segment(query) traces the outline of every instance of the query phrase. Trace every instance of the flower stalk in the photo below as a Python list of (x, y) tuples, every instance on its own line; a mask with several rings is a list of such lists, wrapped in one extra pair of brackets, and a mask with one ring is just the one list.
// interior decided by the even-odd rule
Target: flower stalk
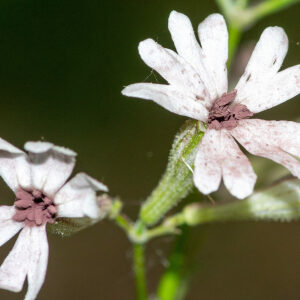
[(227, 20), (229, 29), (229, 55), (227, 64), (229, 69), (235, 54), (243, 31), (250, 27), (259, 20), (267, 16), (282, 10), (292, 5), (300, 2), (300, 0), (271, 0), (263, 1), (257, 5), (248, 6), (250, 0), (216, 0), (217, 4), (219, 5), (220, 9), (225, 16)]
[(186, 244), (188, 240), (188, 227), (186, 226), (183, 230), (181, 235), (178, 238), (175, 244), (172, 252), (169, 259), (169, 265), (167, 269), (164, 273), (160, 280), (157, 292), (158, 299), (169, 300), (179, 300), (183, 299), (187, 292), (188, 285), (191, 273), (185, 271), (185, 267), (191, 257), (188, 257), (186, 249)]
[(144, 250), (145, 252), (144, 245), (140, 244), (135, 244), (134, 247), (133, 255), (134, 263), (134, 269), (136, 280), (136, 282), (137, 300), (146, 300), (148, 299), (147, 294), (147, 287), (145, 271), (145, 266), (144, 268), (145, 261), (144, 254), (145, 256)]
[(249, 0), (238, 0), (234, 1), (230, 0), (216, 0), (222, 12), (226, 17), (230, 25), (234, 25), (242, 31), (249, 27), (262, 18), (282, 10), (292, 5), (300, 2), (300, 0), (269, 0), (263, 1), (255, 5), (248, 6)]
[(244, 27), (246, 27), (254, 23), (258, 20), (263, 18), (264, 17), (274, 13), (278, 11), (280, 11), (294, 4), (299, 3), (299, 0), (267, 0), (269, 1), (264, 1), (254, 6), (249, 8), (247, 12), (247, 18), (244, 22)]
[(171, 217), (167, 218), (163, 224), (163, 226), (170, 227), (177, 227), (183, 225), (195, 226), (196, 225), (215, 222), (236, 221), (256, 220), (273, 221), (291, 221), (300, 219), (300, 181), (297, 179), (288, 179), (260, 192), (255, 193), (243, 201), (236, 201), (222, 205), (205, 207), (200, 204), (196, 203), (186, 206), (183, 211)]

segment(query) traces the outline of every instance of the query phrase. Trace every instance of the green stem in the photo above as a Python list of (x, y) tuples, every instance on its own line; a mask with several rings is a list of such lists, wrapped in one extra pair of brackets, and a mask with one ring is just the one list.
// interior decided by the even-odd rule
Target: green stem
[(235, 8), (235, 4), (234, 4), (233, 0), (216, 0), (217, 4), (219, 5), (220, 9), (226, 16), (230, 14), (231, 11)]
[(207, 223), (225, 221), (265, 220), (274, 221), (291, 221), (300, 219), (300, 199), (299, 195), (300, 181), (296, 179), (287, 179), (260, 192), (255, 193), (243, 201), (234, 201), (234, 202), (221, 205), (208, 207), (198, 204), (194, 204), (186, 206), (183, 211), (173, 216), (166, 219), (162, 226), (171, 227), (179, 226), (185, 224), (191, 226)]
[(247, 24), (246, 26), (257, 21), (259, 19), (288, 7), (289, 6), (300, 2), (300, 0), (268, 0), (270, 1), (265, 1), (253, 7), (248, 9), (248, 15)]
[(179, 300), (183, 298), (187, 290), (188, 280), (185, 268), (187, 258), (185, 249), (188, 236), (188, 228), (184, 228), (182, 234), (177, 240), (174, 248), (171, 254), (169, 261), (169, 266), (161, 278), (158, 289), (158, 299), (163, 300)]
[(229, 70), (231, 66), (240, 41), (242, 32), (240, 27), (231, 24), (230, 26), (229, 24), (229, 48), (227, 66)]
[(236, 6), (238, 6), (240, 8), (245, 8), (247, 5), (248, 4), (248, 0), (236, 0)]
[(147, 288), (145, 270), (145, 259), (144, 255), (145, 255), (144, 251), (145, 251), (144, 245), (140, 244), (134, 244), (133, 255), (134, 265), (134, 269), (136, 281), (136, 286), (137, 300), (147, 300), (148, 296), (147, 295)]
[(242, 32), (258, 20), (266, 16), (281, 10), (293, 4), (299, 3), (300, 0), (270, 0), (261, 2), (261, 3), (251, 7), (247, 7), (248, 3), (248, 0), (237, 0), (234, 2), (231, 0), (216, 0), (217, 4), (219, 5), (220, 9), (225, 16), (228, 22), (229, 32), (229, 45), (228, 70), (230, 68), (240, 40)]
[(240, 41), (242, 32), (243, 31), (243, 27), (236, 19), (237, 11), (242, 12), (246, 11), (246, 5), (247, 7), (248, 0), (237, 0), (234, 2), (231, 0), (216, 0), (217, 4), (219, 5), (220, 9), (225, 16), (228, 22), (229, 32), (228, 59), (227, 64), (227, 68), (230, 69), (233, 59)]
[(152, 239), (158, 237), (165, 235), (172, 234), (179, 234), (180, 232), (180, 230), (175, 227), (158, 226), (152, 229), (148, 230), (147, 235), (147, 241)]
[(115, 221), (126, 233), (130, 232), (133, 226), (133, 225), (130, 220), (125, 216), (120, 214), (114, 217)]

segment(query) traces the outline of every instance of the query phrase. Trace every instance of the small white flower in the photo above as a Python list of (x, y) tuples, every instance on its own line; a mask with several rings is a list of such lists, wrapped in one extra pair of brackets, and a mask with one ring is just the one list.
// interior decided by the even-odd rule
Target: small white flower
[(267, 121), (255, 119), (246, 119), (257, 113), (263, 111), (280, 104), (296, 96), (300, 91), (300, 64), (278, 72), (281, 66), (288, 49), (288, 39), (283, 29), (279, 27), (269, 27), (264, 30), (254, 50), (244, 73), (233, 92), (228, 93), (227, 72), (226, 64), (228, 56), (228, 34), (224, 18), (219, 14), (213, 14), (207, 17), (198, 27), (198, 31), (201, 47), (197, 41), (190, 20), (185, 15), (173, 11), (169, 18), (169, 29), (178, 54), (169, 49), (165, 49), (151, 39), (147, 39), (139, 44), (139, 53), (146, 64), (155, 70), (168, 81), (169, 85), (145, 83), (131, 84), (122, 91), (123, 95), (152, 100), (172, 112), (208, 123), (208, 128), (199, 145), (195, 163), (194, 180), (195, 184), (202, 193), (207, 194), (217, 190), (223, 177), (224, 184), (233, 195), (239, 198), (244, 198), (253, 192), (256, 176), (248, 159), (239, 148), (235, 139), (248, 151), (252, 154), (268, 158), (286, 167), (295, 176), (300, 177), (300, 162), (292, 156), (300, 156), (300, 123), (284, 121)]
[(13, 248), (4, 261), (0, 268), (0, 288), (6, 289), (15, 292), (21, 291), (26, 275), (28, 280), (28, 290), (24, 300), (31, 300), (35, 299), (45, 279), (48, 259), (48, 244), (46, 232), (46, 223), (53, 223), (56, 217), (80, 217), (87, 216), (91, 218), (97, 218), (99, 214), (96, 197), (96, 191), (107, 191), (107, 187), (84, 173), (79, 173), (75, 177), (65, 184), (74, 167), (76, 153), (71, 150), (45, 142), (27, 142), (24, 147), (28, 151), (28, 155), (2, 139), (0, 139), (0, 175), (17, 196), (14, 206), (0, 206), (0, 246), (4, 244), (22, 229)]

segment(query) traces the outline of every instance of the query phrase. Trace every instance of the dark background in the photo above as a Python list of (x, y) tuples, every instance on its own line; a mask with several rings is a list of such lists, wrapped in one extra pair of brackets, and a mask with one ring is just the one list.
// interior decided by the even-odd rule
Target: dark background
[[(134, 218), (143, 199), (148, 195), (159, 179), (165, 167), (169, 149), (175, 133), (185, 119), (171, 113), (150, 102), (122, 97), (120, 91), (125, 85), (136, 82), (147, 81), (155, 82), (157, 78), (138, 56), (137, 47), (139, 41), (151, 37), (166, 47), (173, 47), (167, 28), (167, 18), (173, 8), (188, 15), (195, 26), (209, 14), (218, 11), (214, 1), (126, 0), (107, 1), (97, 0), (80, 1), (76, 0), (1, 0), (0, 8), (0, 136), (21, 148), (27, 140), (44, 139), (73, 149), (79, 154), (75, 171), (84, 171), (101, 180), (110, 187), (111, 195), (120, 195), (125, 203), (125, 211)], [(187, 299), (224, 300), (260, 300), (299, 299), (300, 255), (299, 231), (300, 223), (281, 224), (277, 223), (250, 222), (207, 225), (190, 230), (189, 248), (197, 247), (196, 264), (198, 269), (194, 277)], [(101, 299), (106, 300), (135, 299), (134, 281), (131, 263), (131, 247), (122, 231), (110, 222), (104, 221), (65, 240), (49, 234), (50, 256), (46, 280), (38, 298), (42, 300), (65, 299)], [(276, 25), (284, 27), (289, 37), (291, 46), (284, 66), (289, 66), (299, 63), (299, 5), (264, 19), (248, 31), (242, 42), (256, 41), (265, 26)], [(167, 263), (167, 255), (174, 239), (167, 237), (152, 241), (148, 248), (147, 270), (150, 290), (154, 292), (160, 274)], [(267, 119), (282, 119), (295, 120), (299, 115), (299, 97), (261, 115)], [(1, 204), (13, 203), (13, 195), (5, 185), (1, 183)], [(0, 290), (0, 300), (23, 299), (26, 287), (20, 295)], [(13, 245), (15, 238), (0, 249), (0, 259), (3, 260)], [(257, 168), (261, 181), (268, 178)], [(233, 74), (241, 72), (240, 64)], [(198, 238), (202, 241), (196, 246)]]

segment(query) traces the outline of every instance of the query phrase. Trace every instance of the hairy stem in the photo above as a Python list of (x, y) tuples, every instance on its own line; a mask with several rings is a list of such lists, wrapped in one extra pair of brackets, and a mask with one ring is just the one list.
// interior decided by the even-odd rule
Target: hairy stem
[(300, 181), (296, 179), (287, 179), (259, 192), (255, 193), (243, 201), (238, 201), (216, 206), (201, 206), (199, 203), (186, 206), (183, 211), (173, 216), (166, 219), (162, 226), (171, 227), (177, 227), (185, 224), (191, 226), (207, 223), (215, 222), (234, 221), (257, 220), (282, 221), (291, 221), (300, 219)]

